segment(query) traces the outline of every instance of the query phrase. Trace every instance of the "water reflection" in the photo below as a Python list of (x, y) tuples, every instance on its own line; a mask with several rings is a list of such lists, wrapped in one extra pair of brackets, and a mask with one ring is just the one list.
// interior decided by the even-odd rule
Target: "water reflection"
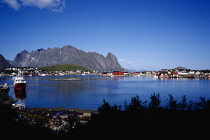
[(24, 90), (18, 91), (14, 90), (15, 98), (17, 101), (15, 104), (15, 107), (19, 109), (20, 110), (24, 109), (25, 107), (26, 92), (26, 90)]

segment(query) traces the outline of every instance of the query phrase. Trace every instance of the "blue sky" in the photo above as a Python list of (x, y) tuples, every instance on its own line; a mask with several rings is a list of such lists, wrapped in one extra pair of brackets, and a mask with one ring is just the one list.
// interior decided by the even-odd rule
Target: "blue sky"
[(87, 52), (96, 52), (105, 56), (110, 52), (116, 55), (121, 66), (127, 69), (144, 70), (159, 70), (162, 68), (174, 68), (178, 66), (184, 66), (191, 69), (210, 69), (210, 63), (209, 58), (210, 54), (210, 0), (0, 0), (0, 52), (6, 59), (13, 60), (16, 54), (24, 50), (30, 51), (42, 48), (46, 49), (56, 47), (62, 47), (66, 45), (71, 45)]

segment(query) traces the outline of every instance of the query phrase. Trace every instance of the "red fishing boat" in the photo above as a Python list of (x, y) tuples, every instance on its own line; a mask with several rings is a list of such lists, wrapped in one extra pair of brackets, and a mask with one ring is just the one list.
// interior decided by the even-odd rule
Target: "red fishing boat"
[(26, 91), (25, 90), (21, 91), (14, 90), (16, 91), (14, 91), (15, 95), (15, 98), (18, 100), (25, 99), (26, 97)]
[(26, 81), (23, 76), (15, 76), (17, 77), (13, 77), (14, 83), (14, 90), (19, 91), (24, 91), (26, 86)]

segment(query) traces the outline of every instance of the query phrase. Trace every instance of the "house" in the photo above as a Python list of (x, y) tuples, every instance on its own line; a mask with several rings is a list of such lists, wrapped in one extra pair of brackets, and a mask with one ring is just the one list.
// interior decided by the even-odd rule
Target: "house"
[(194, 75), (196, 73), (193, 71), (188, 71), (189, 76), (190, 75)]
[(188, 72), (184, 71), (178, 71), (178, 75), (188, 75)]
[(202, 72), (198, 71), (194, 74), (196, 75), (200, 75), (201, 73)]
[(124, 75), (124, 72), (119, 71), (115, 71), (111, 74), (114, 75)]

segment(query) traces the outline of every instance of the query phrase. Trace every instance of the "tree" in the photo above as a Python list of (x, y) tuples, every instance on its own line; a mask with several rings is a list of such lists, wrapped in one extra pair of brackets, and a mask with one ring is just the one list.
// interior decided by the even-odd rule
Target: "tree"
[(197, 104), (198, 108), (201, 109), (205, 109), (206, 107), (206, 102), (205, 97), (199, 97), (200, 100)]
[(4, 137), (4, 133), (5, 135), (8, 131), (8, 130), (12, 129), (14, 122), (13, 120), (16, 118), (17, 114), (15, 110), (15, 109), (12, 108), (12, 103), (16, 102), (7, 94), (9, 93), (0, 93), (0, 115), (1, 113), (0, 118), (0, 123), (1, 135), (2, 133), (1, 137)]
[(184, 94), (182, 97), (182, 101), (179, 106), (182, 110), (185, 110), (187, 107), (186, 96)]
[(98, 112), (101, 113), (107, 112), (110, 111), (111, 107), (108, 102), (107, 103), (105, 99), (103, 99), (103, 104), (98, 108)]
[(167, 99), (168, 103), (167, 102), (167, 107), (170, 109), (177, 109), (178, 105), (177, 106), (177, 102), (174, 98), (172, 94), (167, 94), (169, 95), (169, 99)]
[(127, 108), (129, 112), (130, 111), (136, 111), (140, 109), (144, 108), (142, 104), (142, 102), (139, 98), (139, 96), (135, 95), (137, 96), (132, 97), (131, 100), (131, 101)]
[(160, 95), (159, 93), (157, 94), (154, 93), (150, 95), (152, 96), (150, 97), (151, 101), (149, 104), (149, 107), (152, 108), (158, 108), (161, 102)]

